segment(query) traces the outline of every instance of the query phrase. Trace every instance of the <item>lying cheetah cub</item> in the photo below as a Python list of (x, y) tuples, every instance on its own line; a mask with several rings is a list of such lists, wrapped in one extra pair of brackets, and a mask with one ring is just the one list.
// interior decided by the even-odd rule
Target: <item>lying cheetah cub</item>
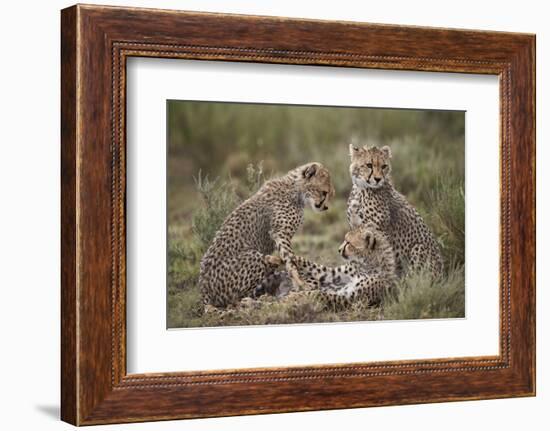
[(387, 145), (381, 148), (373, 147), (357, 148), (350, 144), (350, 154), (351, 160), (350, 169), (353, 185), (348, 201), (347, 217), (351, 228), (365, 225), (385, 234), (393, 249), (397, 270), (400, 275), (409, 270), (419, 270), (426, 267), (434, 276), (439, 276), (444, 268), (439, 245), (430, 229), (416, 210), (393, 186), (390, 175), (391, 169), (391, 151)]
[[(358, 301), (371, 305), (379, 303), (387, 291), (395, 282), (395, 263), (392, 249), (384, 235), (363, 226), (346, 233), (344, 241), (339, 248), (340, 255), (348, 262), (344, 265), (333, 268), (318, 264), (301, 257), (295, 257), (295, 262), (300, 276), (305, 282), (308, 289), (289, 293), (288, 298), (305, 295), (312, 297), (324, 304), (327, 309), (343, 309)], [(256, 295), (264, 292), (273, 293), (273, 289), (278, 282), (278, 288), (285, 284), (286, 272), (280, 271), (269, 276), (256, 291)]]
[[(266, 181), (258, 191), (234, 210), (223, 223), (201, 261), (199, 279), (199, 286), (204, 304), (219, 307), (224, 307), (235, 304), (241, 299), (252, 294), (257, 285), (282, 262), (290, 275), (294, 284), (298, 286), (302, 284), (294, 262), (294, 255), (291, 245), (291, 240), (303, 221), (304, 206), (310, 206), (315, 211), (325, 211), (329, 200), (335, 195), (329, 171), (322, 164), (313, 162), (292, 170), (282, 177)], [(279, 257), (271, 255), (276, 251), (279, 253)]]

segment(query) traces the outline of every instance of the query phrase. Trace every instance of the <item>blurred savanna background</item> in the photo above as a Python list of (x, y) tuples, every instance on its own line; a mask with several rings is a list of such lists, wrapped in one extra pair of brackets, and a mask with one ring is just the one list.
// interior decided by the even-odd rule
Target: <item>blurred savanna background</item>
[[(465, 167), (464, 112), (366, 108), (331, 107), (180, 101), (167, 101), (168, 123), (168, 277), (167, 328), (210, 326), (276, 324), (392, 319), (447, 318), (464, 317), (464, 171)], [(356, 145), (389, 145), (392, 150), (392, 176), (394, 185), (417, 209), (434, 232), (442, 247), (446, 268), (444, 278), (434, 281), (424, 274), (415, 274), (402, 281), (378, 308), (358, 304), (346, 311), (323, 310), (321, 306), (305, 299), (288, 302), (273, 300), (263, 302), (253, 307), (238, 307), (222, 313), (204, 313), (198, 288), (199, 261), (224, 219), (237, 205), (256, 191), (266, 179), (283, 174), (295, 167), (311, 161), (321, 162), (331, 171), (337, 195), (327, 212), (318, 214), (306, 208), (304, 224), (292, 242), (295, 252), (317, 262), (329, 265), (342, 265), (337, 249), (347, 231), (346, 202), (351, 188), (348, 147), (352, 142)]]

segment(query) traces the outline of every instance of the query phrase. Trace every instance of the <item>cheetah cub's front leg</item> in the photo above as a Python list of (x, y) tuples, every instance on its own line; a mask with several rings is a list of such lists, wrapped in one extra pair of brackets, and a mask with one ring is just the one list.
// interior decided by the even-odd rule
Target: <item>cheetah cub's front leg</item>
[(298, 270), (295, 264), (290, 265), (292, 266), (287, 266), (287, 270), (291, 278), (293, 285), (293, 287), (299, 290), (302, 290), (306, 288), (306, 284), (305, 283), (301, 278)]
[(298, 290), (302, 290), (306, 288), (306, 283), (302, 279), (295, 260), (294, 254), (290, 259), (288, 259), (285, 265), (285, 268), (290, 278), (294, 289)]
[(305, 288), (305, 282), (301, 279), (295, 260), (295, 256), (293, 252), (290, 244), (290, 240), (277, 236), (275, 239), (275, 243), (278, 250), (281, 262), (285, 264), (285, 268), (290, 278), (294, 288), (299, 290)]

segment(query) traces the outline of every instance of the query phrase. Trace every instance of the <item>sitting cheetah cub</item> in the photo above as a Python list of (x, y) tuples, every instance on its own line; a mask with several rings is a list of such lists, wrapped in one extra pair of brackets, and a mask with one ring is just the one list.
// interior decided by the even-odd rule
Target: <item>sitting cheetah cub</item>
[[(379, 304), (385, 294), (395, 281), (395, 263), (392, 249), (384, 235), (371, 230), (364, 225), (347, 233), (343, 242), (339, 248), (340, 255), (348, 262), (344, 265), (332, 268), (312, 262), (302, 257), (296, 257), (295, 262), (300, 276), (305, 282), (307, 289), (289, 293), (288, 298), (306, 295), (320, 301), (326, 308), (334, 310), (344, 309), (357, 302), (362, 302), (369, 305)], [(257, 297), (265, 292), (273, 294), (273, 288), (277, 287), (280, 292), (286, 290), (285, 285), (289, 284), (286, 272), (281, 271), (274, 273), (266, 278), (258, 288), (255, 293)]]
[[(256, 193), (240, 205), (225, 219), (201, 261), (199, 279), (199, 286), (204, 304), (222, 308), (237, 303), (243, 298), (251, 295), (258, 284), (283, 262), (291, 278), (293, 283), (299, 287), (302, 283), (294, 262), (295, 257), (291, 245), (291, 240), (303, 221), (303, 212), (306, 205), (319, 212), (328, 209), (327, 203), (335, 194), (329, 171), (322, 164), (313, 162), (292, 170), (282, 177), (266, 181)], [(279, 257), (271, 255), (277, 250)]]
[(393, 250), (398, 274), (402, 275), (409, 270), (415, 271), (424, 268), (428, 269), (434, 276), (439, 276), (444, 268), (439, 245), (430, 229), (416, 210), (393, 186), (390, 175), (391, 169), (391, 151), (389, 147), (385, 146), (381, 148), (365, 146), (361, 149), (350, 144), (350, 155), (351, 159), (350, 172), (353, 184), (348, 201), (347, 217), (351, 228), (365, 225), (385, 234)]

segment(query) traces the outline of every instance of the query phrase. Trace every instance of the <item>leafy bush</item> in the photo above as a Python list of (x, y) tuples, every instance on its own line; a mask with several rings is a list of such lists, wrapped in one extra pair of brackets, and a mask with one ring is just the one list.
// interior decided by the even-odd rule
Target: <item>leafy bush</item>
[(202, 252), (204, 253), (213, 239), (220, 226), (228, 215), (238, 205), (239, 200), (235, 192), (234, 184), (231, 181), (223, 182), (218, 178), (213, 181), (209, 180), (207, 176), (203, 177), (201, 171), (195, 179), (196, 187), (203, 201), (203, 205), (198, 207), (192, 219), (192, 230)]
[(441, 243), (445, 263), (448, 267), (454, 265), (464, 265), (465, 261), (465, 201), (464, 184), (462, 180), (450, 180), (439, 180), (434, 189), (429, 192), (430, 200), (432, 207), (428, 221), (433, 228)]
[(249, 163), (247, 167), (247, 184), (246, 184), (249, 195), (253, 195), (257, 191), (258, 191), (265, 181), (266, 179), (263, 168), (263, 160), (258, 162), (257, 166), (252, 165), (254, 164)]
[(172, 285), (182, 288), (186, 285), (193, 285), (198, 281), (199, 265), (201, 254), (195, 242), (174, 242), (173, 240), (168, 249), (168, 275)]
[(437, 318), (451, 318), (464, 317), (465, 309), (464, 274), (463, 266), (455, 266), (449, 270), (445, 276), (439, 279), (433, 280), (429, 274), (421, 272), (412, 274), (400, 281), (386, 298), (383, 305), (383, 318), (389, 320)]

